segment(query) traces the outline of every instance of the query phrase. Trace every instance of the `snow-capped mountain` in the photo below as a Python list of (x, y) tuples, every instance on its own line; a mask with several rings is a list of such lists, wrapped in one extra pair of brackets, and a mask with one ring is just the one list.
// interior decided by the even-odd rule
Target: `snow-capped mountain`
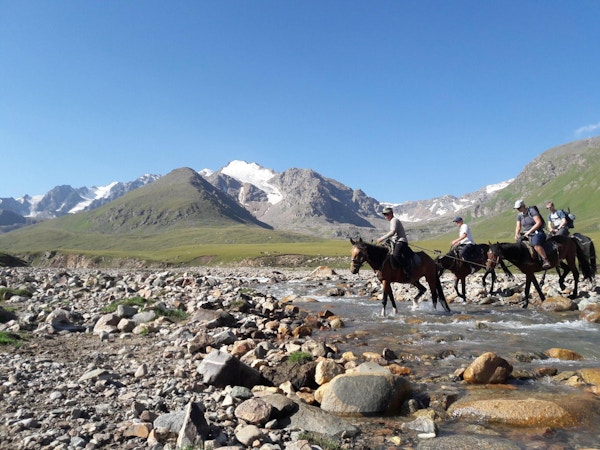
[(68, 185), (57, 186), (44, 195), (24, 196), (17, 199), (9, 198), (0, 198), (0, 210), (11, 211), (27, 218), (40, 219), (49, 219), (68, 214), (94, 209), (107, 203), (139, 187), (152, 182), (159, 178), (159, 175), (150, 175), (146, 174), (130, 182), (113, 182), (106, 186), (74, 188)]
[[(198, 172), (205, 180), (240, 204), (259, 220), (277, 229), (295, 231), (327, 237), (341, 237), (356, 233), (364, 235), (370, 230), (376, 233), (387, 226), (380, 212), (383, 207), (391, 206), (403, 222), (416, 224), (454, 215), (476, 204), (484, 203), (494, 192), (507, 186), (512, 180), (484, 187), (478, 191), (459, 198), (449, 195), (428, 200), (414, 201), (397, 204), (384, 203), (368, 196), (359, 189), (353, 189), (308, 169), (289, 169), (280, 173), (253, 163), (235, 160), (218, 170), (203, 169)], [(0, 198), (0, 210), (9, 211), (27, 219), (29, 223), (34, 220), (45, 220), (64, 215), (95, 209), (139, 187), (160, 179), (161, 175), (144, 175), (131, 182), (113, 182), (106, 186), (74, 188), (68, 185), (58, 186), (43, 195), (18, 198)], [(5, 231), (21, 226), (23, 221), (19, 221)]]

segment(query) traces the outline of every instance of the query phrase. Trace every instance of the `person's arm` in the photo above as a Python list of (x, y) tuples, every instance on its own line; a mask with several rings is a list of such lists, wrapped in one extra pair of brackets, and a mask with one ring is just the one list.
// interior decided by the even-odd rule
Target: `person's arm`
[(537, 215), (532, 216), (532, 217), (535, 223), (523, 236), (527, 237), (536, 231), (541, 229), (543, 228), (543, 224), (540, 216), (538, 215)]
[(554, 233), (554, 231), (555, 231), (553, 222), (551, 219), (551, 214), (549, 214), (547, 219), (548, 229), (548, 230), (550, 233)]
[(567, 221), (566, 214), (562, 210), (557, 212), (558, 215), (561, 219), (561, 221), (558, 227), (558, 229), (566, 228), (567, 226)]
[(385, 234), (379, 238), (377, 239), (377, 243), (379, 243), (391, 237), (396, 233), (393, 221), (390, 221), (390, 230)]
[(461, 241), (467, 237), (467, 233), (466, 232), (462, 232), (459, 237), (451, 242), (451, 245), (454, 246), (458, 245)]
[(519, 219), (517, 219), (515, 231), (515, 240), (518, 240), (519, 238), (520, 232), (522, 227), (521, 222)]

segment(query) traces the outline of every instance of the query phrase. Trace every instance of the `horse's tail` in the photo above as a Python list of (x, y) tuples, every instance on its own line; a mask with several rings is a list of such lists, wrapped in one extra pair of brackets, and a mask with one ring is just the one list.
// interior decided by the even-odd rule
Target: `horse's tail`
[(573, 237), (576, 243), (577, 251), (577, 258), (579, 262), (579, 267), (583, 276), (583, 278), (592, 281), (594, 280), (597, 269), (596, 254), (594, 244), (590, 238), (579, 233), (575, 233)]

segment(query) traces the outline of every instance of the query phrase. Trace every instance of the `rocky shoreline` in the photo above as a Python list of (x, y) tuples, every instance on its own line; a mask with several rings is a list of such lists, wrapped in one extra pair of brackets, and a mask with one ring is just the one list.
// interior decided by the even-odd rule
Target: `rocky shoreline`
[[(363, 288), (375, 296), (379, 288), (366, 278), (350, 280), (325, 267), (314, 270), (259, 268), (195, 268), (176, 270), (35, 269), (27, 268), (0, 268), (0, 329), (5, 337), (15, 337), (17, 345), (0, 346), (0, 449), (160, 449), (257, 448), (267, 450), (323, 448), (366, 449), (403, 448), (523, 448), (480, 424), (488, 420), (524, 429), (529, 439), (540, 438), (539, 448), (545, 448), (547, 434), (599, 418), (600, 368), (591, 366), (574, 373), (558, 373), (551, 368), (539, 373), (519, 374), (520, 380), (551, 379), (555, 384), (573, 386), (574, 392), (523, 399), (510, 388), (510, 378), (515, 376), (511, 363), (488, 351), (466, 368), (432, 384), (417, 378), (394, 351), (350, 353), (318, 337), (328, 333), (343, 335), (344, 319), (325, 309), (313, 314), (303, 309), (301, 295), (279, 298), (259, 293), (248, 287), (260, 277), (273, 284), (300, 280), (334, 280), (340, 292)], [(597, 322), (600, 300), (597, 289), (580, 306), (582, 319)], [(467, 432), (459, 435), (443, 435), (439, 430), (449, 421), (464, 421)], [(578, 308), (571, 300), (558, 296), (548, 299), (544, 307)], [(481, 396), (480, 386), (506, 386), (501, 395)], [(554, 349), (556, 358), (578, 358), (566, 349)], [(466, 386), (472, 391), (466, 396), (461, 389)]]

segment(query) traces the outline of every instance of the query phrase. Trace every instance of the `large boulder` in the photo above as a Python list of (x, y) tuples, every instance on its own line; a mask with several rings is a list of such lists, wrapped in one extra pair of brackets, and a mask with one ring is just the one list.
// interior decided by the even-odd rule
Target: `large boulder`
[(494, 398), (495, 399), (461, 400), (451, 405), (448, 411), (454, 418), (469, 419), (479, 422), (501, 423), (513, 426), (532, 427), (552, 427), (563, 428), (575, 426), (579, 423), (579, 418), (575, 414), (564, 408), (561, 402), (536, 398), (516, 399)]
[(321, 409), (341, 415), (353, 416), (366, 416), (399, 413), (403, 403), (409, 396), (412, 390), (410, 383), (404, 378), (393, 374), (383, 367), (379, 370), (372, 370), (373, 365), (366, 366), (362, 364), (356, 372), (342, 374), (335, 377), (328, 383), (321, 387)]
[(219, 350), (214, 350), (206, 356), (199, 365), (197, 370), (203, 377), (203, 382), (217, 387), (236, 386), (243, 386), (249, 388), (259, 385), (271, 385), (270, 381), (263, 377), (259, 371), (245, 364), (238, 359), (227, 353)]

